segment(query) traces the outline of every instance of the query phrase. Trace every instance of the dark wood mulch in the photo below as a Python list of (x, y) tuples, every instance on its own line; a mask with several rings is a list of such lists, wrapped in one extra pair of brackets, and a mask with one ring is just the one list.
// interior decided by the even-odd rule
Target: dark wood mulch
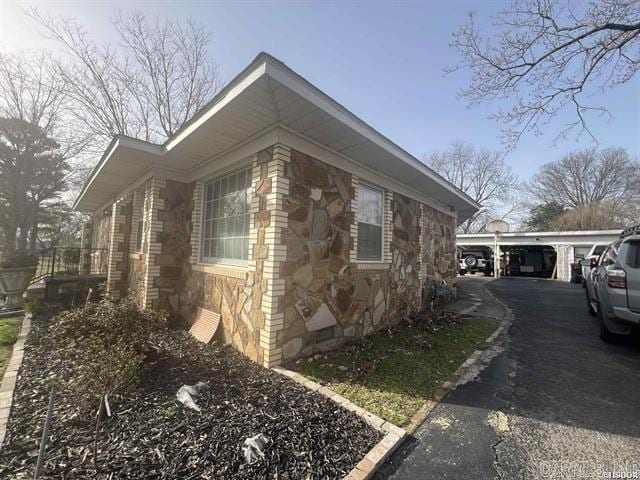
[[(82, 478), (281, 479), (342, 478), (381, 439), (381, 435), (355, 415), (339, 407), (332, 401), (248, 360), (230, 347), (217, 344), (205, 346), (193, 340), (184, 332), (171, 331), (158, 338), (159, 353), (147, 362), (140, 385), (134, 392), (112, 406), (112, 417), (105, 420), (98, 442), (98, 471), (93, 466), (94, 417), (78, 415), (72, 399), (62, 392), (57, 397), (43, 477), (73, 479)], [(46, 341), (50, 315), (34, 316), (16, 391), (7, 439), (0, 453), (0, 478), (32, 478), (48, 400), (49, 388), (45, 378), (51, 373), (51, 350)], [(174, 398), (178, 388), (184, 384), (192, 385), (199, 381), (209, 381), (209, 387), (195, 399), (203, 412), (190, 411)], [(265, 459), (246, 465), (242, 451), (243, 440), (262, 432), (269, 440), (265, 449)]]

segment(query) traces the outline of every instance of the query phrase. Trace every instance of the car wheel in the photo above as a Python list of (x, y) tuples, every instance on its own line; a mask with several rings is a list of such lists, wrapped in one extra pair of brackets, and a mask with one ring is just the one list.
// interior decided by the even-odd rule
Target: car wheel
[(474, 256), (473, 255), (469, 255), (464, 258), (464, 262), (466, 266), (471, 268), (475, 267), (478, 263), (478, 259)]
[(618, 336), (610, 331), (607, 327), (604, 320), (602, 310), (601, 308), (598, 308), (597, 315), (600, 321), (600, 338), (603, 342), (608, 343), (614, 343), (618, 340)]

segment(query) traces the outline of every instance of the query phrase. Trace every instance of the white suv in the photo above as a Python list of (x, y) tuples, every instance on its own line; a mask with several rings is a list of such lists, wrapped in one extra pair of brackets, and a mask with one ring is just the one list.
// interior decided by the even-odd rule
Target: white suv
[(459, 271), (460, 275), (464, 275), (467, 273), (483, 272), (487, 276), (493, 275), (493, 263), (491, 259), (490, 253), (479, 251), (464, 251), (460, 254)]

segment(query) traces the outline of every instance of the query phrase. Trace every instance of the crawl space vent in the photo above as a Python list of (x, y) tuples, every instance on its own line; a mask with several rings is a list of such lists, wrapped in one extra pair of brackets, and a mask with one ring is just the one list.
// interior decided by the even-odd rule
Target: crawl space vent
[(190, 334), (199, 341), (206, 343), (210, 342), (214, 335), (218, 327), (220, 320), (220, 314), (203, 308), (198, 308), (195, 322), (189, 331)]

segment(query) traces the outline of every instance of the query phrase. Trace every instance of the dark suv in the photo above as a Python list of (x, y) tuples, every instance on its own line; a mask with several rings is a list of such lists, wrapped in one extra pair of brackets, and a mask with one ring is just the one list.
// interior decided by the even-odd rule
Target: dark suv
[[(599, 317), (601, 328), (600, 336), (602, 340), (609, 342), (615, 340), (618, 335), (629, 335), (633, 327), (640, 325), (640, 225), (625, 230), (621, 235), (621, 239), (608, 246), (586, 277), (586, 294), (587, 306), (590, 314)], [(589, 259), (585, 259), (583, 265), (587, 266)]]

